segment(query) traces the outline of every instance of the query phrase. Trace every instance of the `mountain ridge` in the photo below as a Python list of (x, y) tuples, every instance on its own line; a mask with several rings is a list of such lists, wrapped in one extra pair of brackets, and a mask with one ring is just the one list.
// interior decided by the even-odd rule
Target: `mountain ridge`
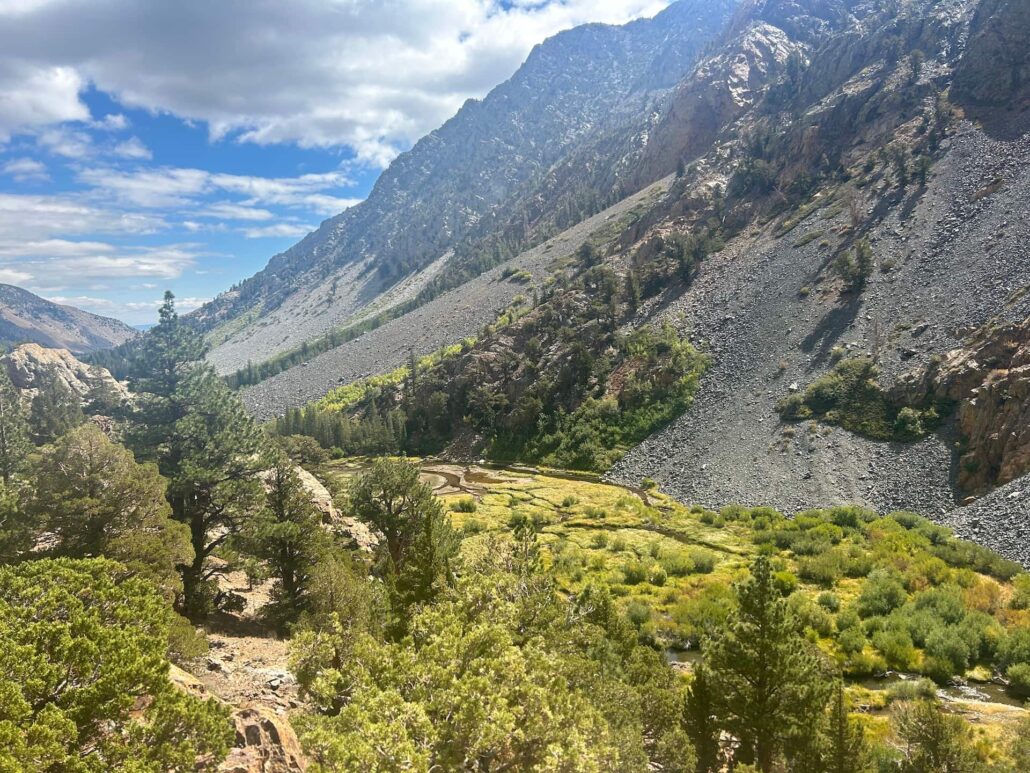
[(8, 347), (24, 343), (36, 343), (46, 347), (67, 349), (76, 355), (114, 347), (135, 338), (138, 332), (119, 320), (90, 313), (72, 306), (53, 303), (15, 285), (0, 284), (0, 343)]

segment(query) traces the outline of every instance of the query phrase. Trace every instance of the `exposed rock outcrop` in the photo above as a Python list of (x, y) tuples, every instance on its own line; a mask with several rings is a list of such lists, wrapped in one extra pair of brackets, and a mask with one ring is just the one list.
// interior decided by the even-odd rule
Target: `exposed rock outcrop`
[(105, 384), (115, 394), (124, 399), (128, 399), (129, 393), (126, 387), (115, 379), (106, 369), (88, 365), (80, 361), (68, 349), (52, 349), (33, 343), (19, 345), (2, 359), (15, 388), (34, 395), (41, 385), (41, 379), (53, 375), (73, 393), (85, 397), (98, 382)]
[[(200, 761), (199, 768), (224, 773), (301, 773), (308, 769), (310, 763), (303, 752), (295, 732), (286, 717), (278, 715), (268, 707), (255, 703), (249, 703), (233, 709), (231, 717), (235, 731), (235, 743), (224, 760), (213, 766)], [(177, 688), (198, 698), (212, 698), (221, 703), (226, 702), (214, 695), (195, 677), (177, 666), (171, 665), (168, 677)]]
[(984, 327), (973, 336), (966, 347), (955, 349), (926, 368), (903, 377), (895, 389), (896, 396), (903, 402), (918, 402), (927, 398), (956, 403), (957, 421), (963, 444), (957, 472), (957, 484), (965, 493), (979, 493), (992, 486), (1005, 484), (1030, 471), (1030, 317), (1021, 323), (1011, 323)]

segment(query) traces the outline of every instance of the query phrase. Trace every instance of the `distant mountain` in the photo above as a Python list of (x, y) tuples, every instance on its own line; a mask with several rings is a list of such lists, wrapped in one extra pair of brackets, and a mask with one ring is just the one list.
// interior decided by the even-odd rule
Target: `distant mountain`
[[(513, 210), (515, 202), (534, 197), (534, 181), (587, 145), (626, 129), (643, 141), (637, 130), (640, 117), (649, 115), (663, 96), (690, 72), (700, 52), (725, 26), (735, 6), (734, 0), (680, 0), (655, 17), (620, 26), (589, 24), (565, 31), (536, 46), (516, 75), (490, 92), (482, 101), (470, 100), (450, 120), (398, 157), (382, 175), (366, 201), (331, 219), (291, 249), (273, 258), (264, 270), (192, 315), (215, 340), (210, 360), (224, 372), (298, 346), (340, 324), (352, 321), (374, 305), (379, 309), (414, 295), (440, 274), (451, 269), (452, 252), (463, 245), (465, 255), (489, 261), (477, 248), (475, 239), (494, 218)], [(592, 214), (611, 202), (600, 196), (596, 202), (577, 201), (577, 213)], [(491, 251), (521, 248), (519, 243), (489, 246)]]
[(119, 320), (97, 315), (69, 306), (53, 303), (15, 286), (0, 283), (0, 344), (10, 347), (25, 343), (37, 343), (46, 347), (67, 349), (77, 354), (114, 347), (135, 337), (138, 332)]

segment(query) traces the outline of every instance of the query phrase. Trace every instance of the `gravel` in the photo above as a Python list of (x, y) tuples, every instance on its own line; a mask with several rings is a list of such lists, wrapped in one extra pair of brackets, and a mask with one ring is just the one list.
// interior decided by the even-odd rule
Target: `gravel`
[(1020, 563), (1030, 569), (1030, 474), (1024, 476), (994, 490), (969, 505), (954, 510), (943, 517), (942, 522), (950, 527), (961, 537), (989, 547), (1004, 556)]
[[(880, 510), (911, 509), (940, 520), (954, 509), (957, 493), (951, 489), (954, 439), (948, 428), (916, 444), (877, 443), (835, 428), (811, 424), (786, 425), (780, 422), (774, 404), (794, 386), (802, 388), (830, 368), (832, 347), (845, 346), (850, 355), (876, 352), (885, 381), (959, 345), (964, 335), (995, 316), (1018, 321), (1030, 314), (1030, 297), (1016, 298), (1016, 291), (1030, 284), (1030, 133), (1014, 140), (993, 138), (967, 122), (948, 141), (951, 150), (934, 167), (925, 193), (913, 186), (869, 234), (878, 265), (891, 267), (889, 272), (877, 271), (859, 298), (842, 298), (817, 283), (831, 251), (818, 246), (843, 219), (824, 220), (818, 210), (788, 234), (776, 240), (767, 229), (744, 234), (706, 262), (693, 286), (659, 313), (708, 350), (714, 360), (690, 411), (631, 451), (609, 474), (613, 481), (633, 484), (648, 476), (679, 500), (713, 506), (734, 502), (772, 505), (790, 513), (809, 507), (854, 501)], [(828, 233), (801, 247), (793, 246), (804, 235), (819, 229)], [(1002, 187), (990, 195), (983, 192), (1000, 178)]]

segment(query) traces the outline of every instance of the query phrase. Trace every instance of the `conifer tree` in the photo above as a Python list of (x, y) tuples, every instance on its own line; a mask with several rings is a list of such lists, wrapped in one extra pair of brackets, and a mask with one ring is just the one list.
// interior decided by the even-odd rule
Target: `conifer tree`
[(321, 514), (313, 504), (290, 460), (283, 454), (277, 458), (265, 477), (265, 505), (245, 527), (243, 542), (249, 553), (267, 562), (275, 584), (270, 604), (269, 617), (282, 629), (309, 608), (312, 570), (329, 546), (329, 540), (321, 526)]
[(35, 521), (46, 526), (57, 538), (56, 553), (75, 558), (106, 556), (120, 561), (154, 582), (171, 599), (182, 589), (176, 567), (192, 559), (188, 531), (185, 526), (171, 519), (171, 510), (165, 498), (166, 483), (153, 464), (137, 464), (128, 450), (110, 440), (97, 426), (87, 423), (64, 435), (44, 451), (34, 477), (33, 496), (28, 507)]
[(738, 586), (738, 608), (732, 613), (722, 634), (707, 644), (704, 662), (710, 676), (712, 693), (716, 696), (717, 714), (723, 727), (739, 740), (738, 761), (755, 764), (766, 773), (772, 770), (777, 756), (785, 752), (793, 739), (807, 732), (812, 718), (822, 713), (826, 703), (829, 685), (820, 671), (821, 661), (797, 630), (794, 618), (774, 583), (768, 557), (760, 556), (751, 567), (751, 578)]
[(265, 466), (261, 456), (261, 436), (239, 399), (209, 365), (200, 361), (206, 348), (201, 336), (180, 321), (175, 311), (173, 294), (166, 293), (158, 325), (149, 331), (134, 360), (131, 384), (138, 396), (131, 435), (133, 448), (140, 458), (153, 460), (169, 482), (168, 498), (175, 519), (189, 526), (193, 560), (180, 566), (184, 586), (182, 608), (190, 617), (203, 617), (215, 607), (233, 603), (232, 597), (218, 591), (217, 580), (225, 565), (211, 563), (211, 556), (236, 534), (261, 504), (261, 485), (257, 475)]
[(869, 769), (866, 745), (862, 730), (851, 718), (848, 711), (848, 705), (842, 681), (836, 680), (831, 697), (827, 735), (828, 739), (828, 751), (825, 766), (826, 773), (863, 773)]
[(52, 369), (40, 375), (40, 387), (31, 402), (29, 421), (33, 440), (38, 446), (52, 442), (85, 421), (79, 397), (69, 389)]
[(0, 367), (0, 476), (5, 486), (9, 486), (14, 475), (23, 469), (30, 447), (28, 422), (17, 390), (12, 383), (6, 368)]
[(703, 663), (699, 663), (693, 670), (693, 678), (686, 694), (684, 709), (684, 719), (687, 733), (691, 741), (697, 756), (697, 773), (711, 773), (720, 769), (720, 732), (715, 715), (715, 702), (709, 682), (710, 678)]

